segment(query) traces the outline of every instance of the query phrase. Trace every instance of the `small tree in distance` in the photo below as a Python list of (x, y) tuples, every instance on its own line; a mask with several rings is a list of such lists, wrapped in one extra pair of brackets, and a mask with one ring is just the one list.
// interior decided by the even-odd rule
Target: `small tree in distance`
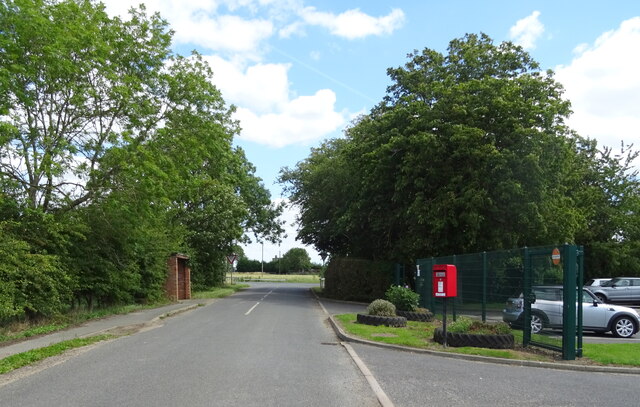
[(306, 250), (302, 248), (292, 248), (283, 255), (281, 264), (283, 273), (287, 274), (302, 273), (311, 270), (311, 261), (309, 256)]

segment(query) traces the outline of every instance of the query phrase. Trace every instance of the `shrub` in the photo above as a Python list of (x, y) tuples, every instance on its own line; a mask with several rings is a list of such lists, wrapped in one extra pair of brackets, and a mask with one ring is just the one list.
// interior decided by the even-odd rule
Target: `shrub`
[(418, 308), (419, 300), (419, 295), (410, 289), (400, 286), (392, 286), (385, 292), (385, 298), (393, 304), (398, 310), (409, 311), (413, 312)]
[(396, 316), (396, 308), (391, 302), (381, 299), (377, 299), (370, 304), (367, 309), (369, 315), (384, 316)]
[(392, 282), (393, 270), (393, 263), (360, 259), (346, 258), (333, 258), (332, 256), (331, 261), (325, 271), (325, 290), (322, 294), (330, 298), (353, 301), (370, 302), (379, 298), (384, 298), (385, 291)]
[(447, 331), (453, 333), (461, 333), (486, 335), (488, 334), (492, 335), (499, 334), (511, 334), (511, 329), (505, 322), (491, 323), (483, 322), (478, 320), (474, 320), (468, 317), (461, 316), (457, 318), (457, 320), (447, 325)]

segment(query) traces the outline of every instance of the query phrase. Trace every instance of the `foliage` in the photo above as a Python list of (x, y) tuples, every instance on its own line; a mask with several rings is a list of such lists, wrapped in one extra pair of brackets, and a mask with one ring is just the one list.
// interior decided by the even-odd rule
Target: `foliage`
[(212, 70), (198, 54), (184, 57), (170, 53), (172, 34), (166, 21), (156, 14), (148, 15), (144, 6), (131, 9), (128, 19), (108, 17), (102, 4), (89, 0), (11, 0), (0, 3), (0, 162), (0, 229), (12, 267), (0, 270), (0, 318), (49, 315), (70, 306), (87, 306), (156, 301), (162, 296), (168, 255), (176, 251), (190, 255), (193, 284), (207, 286), (222, 284), (225, 267), (224, 257), (236, 244), (255, 238), (277, 242), (283, 229), (278, 217), (283, 207), (272, 203), (269, 194), (242, 150), (232, 145), (240, 126), (231, 118), (235, 108), (227, 105), (212, 81)]
[(391, 302), (381, 299), (376, 299), (368, 305), (367, 310), (368, 315), (382, 316), (396, 316), (396, 308)]
[[(628, 147), (617, 156), (606, 150), (598, 150), (595, 142), (579, 136), (564, 124), (570, 113), (570, 103), (563, 98), (563, 90), (550, 71), (541, 71), (537, 63), (520, 47), (508, 42), (495, 45), (488, 36), (470, 34), (452, 41), (445, 55), (430, 49), (412, 52), (405, 66), (387, 69), (392, 82), (384, 99), (369, 114), (361, 116), (346, 130), (344, 138), (327, 141), (294, 168), (284, 168), (279, 177), (291, 202), (300, 207), (300, 227), (298, 235), (301, 241), (329, 254), (412, 263), (417, 258), (548, 244), (555, 242), (573, 242), (591, 247), (606, 242), (612, 252), (629, 252), (638, 236), (639, 180), (631, 164), (638, 154)], [(626, 262), (636, 268), (632, 256), (624, 256)]]
[(393, 304), (398, 310), (407, 311), (416, 311), (418, 306), (420, 297), (419, 294), (406, 287), (392, 285), (385, 293), (385, 298)]
[(0, 343), (24, 338), (28, 338), (34, 336), (43, 335), (64, 329), (68, 327), (68, 324), (51, 323), (47, 324), (39, 325), (22, 330), (16, 333), (0, 333)]
[(245, 273), (260, 272), (263, 265), (261, 261), (248, 259), (246, 256), (239, 256), (236, 271), (239, 273)]
[(302, 272), (305, 272), (311, 269), (311, 261), (309, 256), (306, 250), (302, 248), (292, 248), (283, 255), (282, 260), (282, 268), (284, 273), (289, 273), (298, 274)]
[(363, 301), (368, 302), (378, 298), (383, 298), (386, 290), (391, 285), (393, 264), (388, 262), (378, 262), (369, 260), (348, 258), (342, 258), (332, 257), (325, 273), (325, 287), (324, 294), (329, 298), (357, 301)]
[(5, 225), (0, 223), (0, 256), (3, 260), (0, 265), (0, 322), (13, 318), (19, 318), (41, 316), (51, 316), (59, 313), (66, 308), (71, 292), (71, 280), (62, 267), (57, 256), (33, 253), (32, 248), (27, 242), (17, 239), (6, 232)]
[(447, 324), (447, 331), (453, 333), (483, 334), (510, 334), (511, 332), (509, 325), (503, 322), (493, 323), (488, 323), (463, 316), (459, 316), (455, 321)]

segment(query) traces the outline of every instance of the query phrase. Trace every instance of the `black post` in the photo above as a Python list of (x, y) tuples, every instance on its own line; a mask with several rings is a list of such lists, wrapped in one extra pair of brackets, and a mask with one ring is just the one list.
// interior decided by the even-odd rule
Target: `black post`
[(443, 346), (447, 348), (447, 328), (446, 330), (447, 324), (447, 297), (443, 298)]

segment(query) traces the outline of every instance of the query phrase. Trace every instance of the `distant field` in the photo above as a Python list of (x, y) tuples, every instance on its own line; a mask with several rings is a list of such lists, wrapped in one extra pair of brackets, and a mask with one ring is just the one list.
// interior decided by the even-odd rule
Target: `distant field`
[(256, 272), (257, 273), (233, 273), (234, 281), (240, 282), (249, 281), (273, 281), (295, 283), (319, 283), (319, 276), (316, 274), (311, 275), (283, 274), (272, 274)]

